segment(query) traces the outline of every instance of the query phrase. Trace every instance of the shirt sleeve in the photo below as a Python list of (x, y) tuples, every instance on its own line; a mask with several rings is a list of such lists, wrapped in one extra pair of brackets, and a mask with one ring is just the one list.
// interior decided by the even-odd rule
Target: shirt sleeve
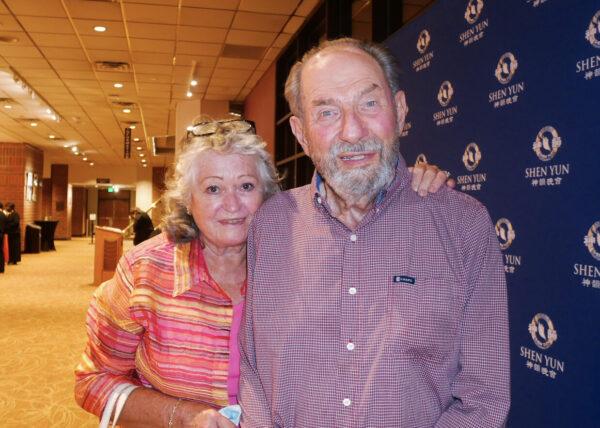
[(123, 256), (119, 262), (115, 276), (98, 287), (94, 294), (88, 310), (86, 319), (87, 341), (86, 348), (75, 371), (75, 399), (82, 408), (100, 417), (111, 392), (119, 385), (124, 383), (140, 385), (139, 381), (134, 377), (135, 369), (135, 354), (144, 329), (130, 318), (129, 301), (133, 286), (131, 269), (127, 256)]
[(250, 228), (248, 239), (248, 284), (244, 309), (244, 315), (240, 332), (240, 392), (239, 399), (242, 410), (241, 428), (261, 428), (273, 426), (271, 420), (269, 407), (259, 374), (256, 359), (254, 336), (253, 313), (253, 287), (261, 285), (255, 283), (254, 269), (256, 257), (254, 237), (254, 227)]
[(486, 209), (482, 206), (473, 215), (463, 219), (462, 237), (463, 245), (463, 257), (466, 274), (468, 297), (460, 328), (460, 347), (458, 371), (451, 385), (451, 392), (455, 399), (452, 405), (445, 411), (437, 422), (436, 427), (486, 428), (504, 426), (510, 405), (510, 375), (507, 301), (506, 283), (501, 253), (494, 229)]

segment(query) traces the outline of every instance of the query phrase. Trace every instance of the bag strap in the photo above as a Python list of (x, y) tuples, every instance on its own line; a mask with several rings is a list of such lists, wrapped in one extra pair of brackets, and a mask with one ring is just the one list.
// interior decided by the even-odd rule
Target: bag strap
[(127, 383), (123, 383), (116, 386), (112, 393), (111, 393), (103, 411), (102, 417), (100, 421), (99, 428), (108, 428), (111, 421), (113, 421), (111, 427), (114, 428), (126, 401), (130, 393), (139, 386)]

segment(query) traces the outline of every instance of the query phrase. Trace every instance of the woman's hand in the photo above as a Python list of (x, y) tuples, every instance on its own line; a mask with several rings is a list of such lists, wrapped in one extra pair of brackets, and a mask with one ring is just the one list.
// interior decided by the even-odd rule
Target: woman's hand
[(190, 402), (184, 402), (176, 410), (173, 427), (182, 428), (234, 428), (237, 426), (228, 419), (222, 415), (215, 409), (206, 407), (202, 405)]
[(440, 170), (436, 165), (432, 165), (425, 163), (419, 163), (412, 167), (408, 168), (412, 175), (411, 188), (421, 196), (427, 196), (428, 193), (436, 193), (445, 183), (449, 188), (454, 188), (456, 184), (454, 179), (449, 178), (449, 172)]

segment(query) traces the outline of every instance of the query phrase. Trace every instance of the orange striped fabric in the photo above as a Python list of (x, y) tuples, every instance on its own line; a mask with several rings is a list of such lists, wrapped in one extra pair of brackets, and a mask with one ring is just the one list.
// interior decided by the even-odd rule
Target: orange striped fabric
[(100, 415), (110, 394), (118, 384), (127, 383), (153, 388), (169, 395), (197, 401), (220, 407), (229, 405), (227, 387), (230, 333), (233, 314), (232, 302), (209, 275), (198, 240), (185, 244), (173, 244), (162, 234), (135, 247), (121, 258), (114, 277), (100, 286), (95, 292), (87, 314), (88, 343), (76, 371), (75, 397), (79, 404), (89, 412)]

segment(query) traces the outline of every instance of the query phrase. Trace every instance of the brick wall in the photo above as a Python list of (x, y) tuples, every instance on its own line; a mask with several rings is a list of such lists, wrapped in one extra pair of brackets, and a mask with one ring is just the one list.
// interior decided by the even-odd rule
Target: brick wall
[(0, 200), (5, 204), (8, 202), (14, 202), (16, 210), (21, 217), (22, 245), (24, 245), (24, 241), (23, 237), (26, 224), (40, 218), (41, 214), (42, 200), (41, 186), (34, 186), (33, 189), (36, 201), (26, 201), (25, 176), (26, 172), (30, 172), (36, 176), (39, 184), (42, 180), (43, 170), (43, 151), (31, 145), (22, 143), (0, 143)]

